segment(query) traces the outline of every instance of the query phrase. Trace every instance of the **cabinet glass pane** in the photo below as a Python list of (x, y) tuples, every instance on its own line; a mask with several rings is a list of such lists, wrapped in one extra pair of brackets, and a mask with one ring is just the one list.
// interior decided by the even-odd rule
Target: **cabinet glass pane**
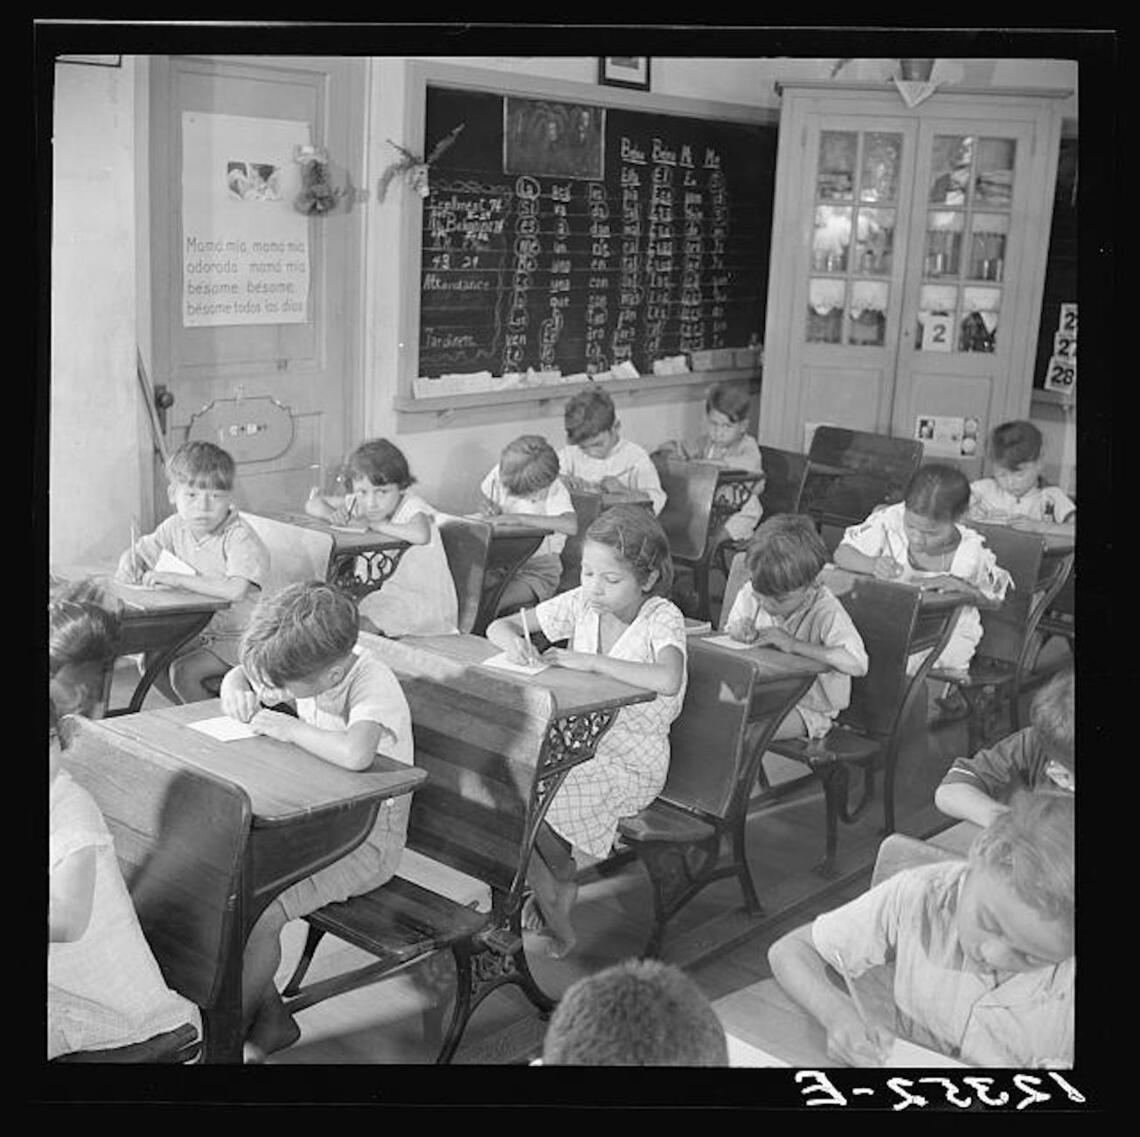
[(864, 136), (864, 152), (860, 192), (860, 201), (892, 203), (898, 199), (898, 172), (901, 158), (902, 135), (893, 133), (868, 132)]
[(931, 277), (958, 276), (960, 263), (965, 214), (957, 211), (928, 211), (925, 264), (924, 275)]
[(892, 268), (893, 241), (896, 221), (896, 211), (892, 209), (871, 209), (863, 208), (858, 211), (856, 222), (857, 241), (853, 269), (858, 273), (870, 275), (889, 275)]
[(932, 179), (929, 198), (931, 204), (965, 205), (967, 190), (970, 181), (971, 165), (976, 141), (974, 136), (936, 135), (933, 142), (931, 173)]
[(972, 218), (970, 248), (967, 275), (972, 279), (1000, 282), (1003, 275), (1010, 218), (1008, 214), (993, 214), (975, 213)]
[(917, 350), (948, 352), (952, 350), (954, 338), (954, 319), (959, 290), (955, 286), (923, 285), (920, 290), (919, 303), (915, 333), (915, 346)]
[(820, 138), (820, 151), (817, 178), (816, 197), (822, 200), (853, 199), (858, 145), (857, 132), (831, 131), (822, 131)]
[(872, 346), (883, 346), (885, 342), (889, 285), (883, 282), (861, 280), (853, 282), (849, 310), (848, 341), (851, 345)]
[(809, 292), (806, 331), (806, 340), (810, 343), (840, 343), (842, 336), (842, 322), (845, 305), (846, 284), (844, 280), (824, 278), (810, 278), (809, 283)]
[(964, 352), (978, 352), (991, 353), (996, 350), (996, 336), (1001, 296), (1001, 290), (994, 288), (977, 288), (965, 287), (963, 291), (963, 301), (957, 349)]
[(848, 254), (851, 237), (852, 208), (825, 206), (816, 206), (812, 242), (812, 270), (819, 272), (846, 272), (848, 265)]
[(1012, 189), (1016, 142), (1012, 139), (981, 138), (978, 145), (974, 188), (976, 204), (980, 206), (1010, 208), (1012, 200)]

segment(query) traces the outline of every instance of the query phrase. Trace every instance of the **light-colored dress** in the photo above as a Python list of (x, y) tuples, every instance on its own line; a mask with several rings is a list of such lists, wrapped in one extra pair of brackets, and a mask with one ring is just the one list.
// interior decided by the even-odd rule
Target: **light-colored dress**
[(138, 539), (136, 548), (148, 565), (154, 566), (161, 551), (167, 550), (202, 575), (244, 578), (257, 586), (242, 598), (217, 611), (204, 631), (179, 651), (180, 656), (200, 648), (209, 649), (230, 667), (238, 663), (240, 639), (270, 574), (270, 555), (263, 542), (235, 508), (215, 531), (199, 538), (178, 513), (164, 519), (153, 532)]
[[(737, 620), (745, 620), (757, 629), (772, 627), (781, 628), (795, 639), (825, 647), (845, 648), (861, 665), (861, 674), (867, 674), (868, 658), (861, 636), (842, 604), (825, 585), (816, 585), (806, 593), (800, 605), (785, 616), (773, 616), (762, 609), (751, 584), (746, 584), (738, 592), (729, 616), (728, 626)], [(806, 725), (808, 738), (821, 738), (832, 728), (835, 717), (850, 703), (851, 677), (839, 671), (830, 670), (819, 674), (808, 691), (795, 708)]]
[(975, 520), (986, 521), (988, 517), (1006, 515), (1026, 518), (1033, 521), (1067, 523), (1075, 513), (1077, 505), (1057, 486), (1033, 487), (1019, 498), (1003, 488), (992, 478), (983, 478), (971, 483), (970, 515)]
[(117, 862), (113, 841), (95, 800), (62, 769), (49, 786), (49, 871), (53, 871), (71, 856), (88, 847), (95, 849), (94, 895), (88, 927), (78, 940), (48, 944), (48, 1058), (80, 1050), (101, 1050), (134, 1044), (189, 1023), (201, 1032), (200, 1013), (195, 1005), (168, 988), (146, 941)]
[(447, 634), (458, 632), (458, 600), (433, 508), (417, 495), (406, 491), (390, 521), (400, 524), (409, 523), (417, 513), (424, 513), (430, 521), (430, 541), (422, 545), (412, 545), (405, 550), (395, 571), (379, 589), (366, 595), (360, 602), (359, 611), (388, 636)]
[[(611, 658), (639, 662), (655, 662), (665, 647), (675, 646), (686, 660), (681, 686), (675, 695), (657, 695), (653, 701), (623, 707), (599, 743), (594, 757), (571, 770), (550, 805), (545, 820), (571, 844), (597, 858), (609, 855), (620, 818), (633, 815), (653, 801), (665, 785), (669, 761), (669, 727), (682, 708), (687, 680), (687, 647), (683, 613), (671, 602), (661, 597), (647, 598), (635, 618), (607, 654)], [(598, 653), (600, 614), (589, 608), (580, 588), (556, 596), (536, 606), (534, 612), (543, 634), (552, 642), (569, 638), (571, 651)]]
[[(511, 494), (501, 482), (499, 464), (486, 475), (480, 487), (481, 493), (505, 514), (527, 514), (554, 517), (575, 512), (569, 491), (560, 479), (556, 479), (548, 488), (542, 500)], [(546, 536), (536, 551), (516, 572), (515, 579), (527, 585), (539, 600), (550, 598), (556, 591), (562, 574), (561, 553), (567, 539), (565, 534), (556, 532)]]
[[(390, 666), (358, 644), (354, 664), (339, 683), (316, 697), (296, 699), (297, 714), (300, 720), (325, 730), (345, 731), (357, 721), (377, 722), (384, 728), (376, 751), (411, 766), (415, 762), (410, 711), (405, 697)], [(299, 918), (329, 903), (338, 902), (381, 886), (397, 871), (405, 842), (412, 795), (405, 794), (382, 801), (375, 824), (363, 842), (344, 857), (284, 890), (278, 897), (289, 919)]]
[(582, 479), (590, 483), (599, 483), (606, 477), (614, 477), (630, 489), (643, 491), (650, 497), (654, 514), (659, 514), (667, 501), (657, 470), (647, 452), (640, 445), (625, 439), (619, 439), (611, 453), (604, 459), (593, 458), (575, 445), (568, 445), (559, 451), (560, 471), (564, 475)]
[[(904, 571), (899, 580), (907, 584), (940, 575), (953, 575), (972, 585), (989, 599), (1001, 601), (1012, 581), (1008, 572), (997, 564), (995, 554), (987, 547), (981, 534), (961, 524), (956, 526), (960, 539), (948, 570), (933, 572), (917, 569), (911, 563), (908, 540), (904, 526), (905, 503), (899, 503), (875, 511), (862, 523), (847, 528), (842, 541), (868, 557), (890, 556)], [(940, 668), (963, 671), (967, 669), (983, 633), (979, 611), (972, 605), (964, 605), (950, 638), (935, 665)], [(908, 670), (913, 673), (927, 653), (916, 653), (908, 662)]]

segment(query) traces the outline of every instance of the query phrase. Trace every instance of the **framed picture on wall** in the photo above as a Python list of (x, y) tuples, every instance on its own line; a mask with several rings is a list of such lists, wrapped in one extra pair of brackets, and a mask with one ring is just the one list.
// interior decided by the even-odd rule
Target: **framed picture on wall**
[(608, 85), (648, 90), (650, 86), (650, 57), (599, 57), (599, 82)]

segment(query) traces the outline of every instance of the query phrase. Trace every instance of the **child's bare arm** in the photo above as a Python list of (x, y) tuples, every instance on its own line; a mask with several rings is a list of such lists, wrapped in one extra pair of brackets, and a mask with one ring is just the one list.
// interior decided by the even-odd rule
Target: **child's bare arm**
[(345, 520), (347, 516), (345, 499), (322, 495), (316, 486), (310, 490), (309, 496), (304, 505), (304, 509), (307, 515), (331, 522), (335, 521), (339, 522)]
[(279, 712), (261, 709), (251, 718), (250, 725), (256, 732), (296, 745), (319, 758), (349, 770), (360, 771), (370, 767), (385, 729), (379, 722), (359, 721), (351, 724), (346, 731), (326, 730)]
[(49, 894), (49, 942), (73, 942), (82, 938), (90, 922), (95, 884), (95, 850), (91, 845), (74, 852), (53, 869), (50, 875)]
[(223, 678), (220, 688), (220, 694), (223, 712), (228, 716), (247, 723), (260, 708), (259, 696), (240, 665), (231, 668)]
[(767, 627), (758, 629), (754, 641), (755, 646), (768, 646), (824, 664), (831, 669), (850, 676), (858, 677), (866, 674), (867, 668), (865, 661), (859, 659), (846, 648), (836, 645), (817, 644), (797, 639), (781, 628)]
[(882, 579), (893, 579), (901, 574), (902, 569), (894, 559), (888, 556), (873, 556), (863, 553), (846, 542), (841, 542), (837, 547), (833, 556), (834, 563), (839, 567), (850, 571), (873, 575)]
[(242, 599), (257, 586), (244, 577), (196, 574), (192, 575), (179, 573), (150, 570), (144, 574), (144, 583), (164, 585), (170, 587), (180, 588), (203, 595), (228, 601), (232, 603)]
[(502, 650), (512, 662), (522, 665), (530, 665), (536, 663), (538, 658), (535, 648), (525, 634), (520, 613), (495, 619), (488, 627), (485, 633), (487, 640)]
[(934, 799), (935, 807), (948, 816), (972, 822), (982, 827), (986, 826), (1008, 807), (988, 795), (984, 790), (961, 781), (940, 784), (936, 789)]
[(403, 523), (397, 523), (389, 521), (379, 522), (367, 522), (368, 528), (383, 535), (409, 542), (410, 544), (421, 545), (429, 543), (431, 538), (431, 522), (426, 514), (419, 512), (414, 515), (410, 521)]
[(881, 1066), (892, 1039), (888, 1031), (878, 1026), (865, 1027), (852, 999), (833, 985), (827, 976), (825, 961), (815, 948), (809, 925), (804, 925), (781, 938), (769, 950), (768, 959), (773, 975), (787, 994), (816, 1018), (827, 1031), (829, 1053), (851, 1065), (864, 1066)]
[(667, 646), (661, 650), (659, 658), (651, 663), (616, 659), (608, 656), (553, 648), (544, 653), (543, 658), (567, 668), (603, 674), (631, 685), (647, 688), (663, 695), (674, 695), (679, 691), (684, 671), (684, 658), (680, 650), (672, 646)]
[(531, 525), (549, 529), (570, 536), (576, 535), (578, 524), (576, 512), (569, 512), (559, 515), (555, 515), (524, 513), (500, 513), (496, 518), (496, 524), (506, 527), (513, 523), (521, 525)]

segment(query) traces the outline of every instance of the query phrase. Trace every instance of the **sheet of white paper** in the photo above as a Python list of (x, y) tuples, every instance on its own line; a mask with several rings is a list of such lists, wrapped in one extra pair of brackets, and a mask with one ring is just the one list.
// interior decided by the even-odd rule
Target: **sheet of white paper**
[(885, 1065), (892, 1068), (937, 1068), (946, 1067), (969, 1068), (966, 1064), (901, 1038), (896, 1038)]
[(193, 729), (221, 741), (229, 741), (257, 737), (256, 732), (246, 724), (226, 716), (220, 716), (187, 724)]
[(727, 635), (714, 635), (706, 638), (704, 642), (715, 645), (724, 647), (735, 650), (747, 650), (751, 645), (747, 643), (736, 640)]
[(550, 663), (544, 661), (532, 666), (519, 665), (509, 659), (504, 652), (483, 661), (481, 665), (512, 672), (529, 675), (536, 675), (550, 667)]
[(155, 571), (175, 573), (185, 575), (197, 575), (196, 570), (168, 550), (162, 549), (154, 566)]
[(330, 524), (330, 528), (335, 531), (358, 534), (362, 534), (368, 531), (364, 525), (348, 525)]
[(731, 1034), (726, 1032), (729, 1067), (788, 1067), (788, 1063), (753, 1045)]

